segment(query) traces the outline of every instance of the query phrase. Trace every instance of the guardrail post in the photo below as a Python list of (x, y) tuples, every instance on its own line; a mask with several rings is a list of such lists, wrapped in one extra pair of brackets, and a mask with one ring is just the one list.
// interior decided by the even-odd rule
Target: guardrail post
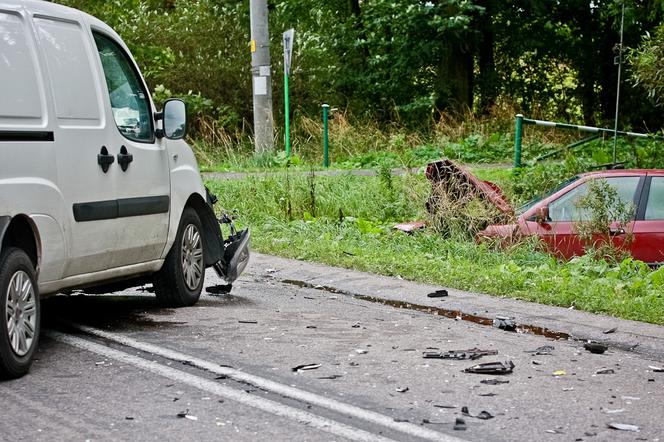
[(521, 168), (521, 158), (523, 122), (524, 116), (521, 114), (517, 114), (515, 124), (515, 133), (514, 156), (514, 168)]
[(322, 104), (323, 114), (323, 153), (324, 157), (323, 164), (325, 168), (329, 167), (329, 148), (328, 125), (328, 114), (330, 106), (327, 104)]

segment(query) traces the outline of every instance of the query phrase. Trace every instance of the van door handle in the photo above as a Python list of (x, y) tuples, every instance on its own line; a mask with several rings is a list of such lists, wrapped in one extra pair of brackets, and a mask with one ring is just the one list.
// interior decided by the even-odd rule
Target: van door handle
[(97, 161), (100, 166), (103, 172), (105, 173), (109, 170), (110, 166), (115, 160), (114, 155), (109, 155), (106, 147), (103, 145), (97, 157)]
[(129, 165), (133, 160), (133, 155), (129, 154), (125, 146), (121, 146), (120, 153), (117, 155), (118, 161), (122, 170), (122, 171), (126, 171), (128, 169)]

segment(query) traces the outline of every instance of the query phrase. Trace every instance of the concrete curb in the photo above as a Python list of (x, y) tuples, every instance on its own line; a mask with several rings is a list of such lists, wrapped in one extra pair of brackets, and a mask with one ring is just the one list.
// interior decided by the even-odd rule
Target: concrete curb
[[(332, 291), (344, 295), (360, 297), (373, 297), (374, 301), (393, 305), (397, 303), (413, 310), (425, 311), (431, 308), (429, 312), (435, 314), (435, 309), (444, 309), (455, 314), (493, 319), (497, 316), (506, 316), (514, 319), (517, 324), (550, 337), (557, 334), (581, 341), (592, 340), (603, 342), (614, 348), (639, 354), (664, 363), (664, 327), (569, 309), (451, 289), (447, 289), (450, 295), (443, 298), (428, 298), (427, 294), (440, 289), (441, 287), (330, 266), (261, 254), (253, 252), (251, 272), (258, 276), (271, 277), (282, 282)], [(615, 332), (606, 335), (603, 331), (616, 328)]]

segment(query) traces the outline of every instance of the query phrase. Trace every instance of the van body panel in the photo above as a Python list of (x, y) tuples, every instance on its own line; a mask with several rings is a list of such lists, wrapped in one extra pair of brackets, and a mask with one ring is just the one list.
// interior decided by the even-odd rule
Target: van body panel
[(2, 80), (0, 87), (0, 132), (4, 129), (26, 129), (43, 128), (45, 124), (45, 99), (36, 57), (34, 41), (26, 17), (17, 11), (4, 10), (0, 4), (0, 61), (0, 70), (2, 74)]
[[(33, 222), (40, 238), (39, 287), (45, 293), (158, 271), (173, 244), (184, 206), (194, 193), (205, 202), (206, 195), (194, 154), (184, 141), (160, 139), (153, 136), (155, 107), (146, 84), (126, 45), (112, 29), (100, 20), (74, 9), (49, 2), (30, 0), (12, 1), (0, 0), (0, 140), (0, 218), (7, 219), (19, 214), (26, 214)], [(134, 110), (118, 109), (95, 38), (99, 33), (121, 49), (127, 63), (136, 74), (137, 94), (142, 95), (149, 115), (150, 139), (138, 140), (129, 137), (119, 126), (118, 119)], [(113, 161), (104, 172), (99, 155), (112, 157)], [(76, 207), (88, 210), (87, 217), (77, 219)], [(120, 154), (124, 160), (131, 156), (124, 168), (119, 164)]]
[(172, 227), (169, 231), (167, 243), (162, 253), (162, 257), (165, 257), (175, 240), (178, 224), (187, 201), (192, 194), (199, 194), (204, 202), (206, 198), (205, 188), (200, 177), (200, 173), (193, 152), (183, 140), (166, 140), (170, 157), (169, 162), (171, 189), (171, 203), (170, 224)]

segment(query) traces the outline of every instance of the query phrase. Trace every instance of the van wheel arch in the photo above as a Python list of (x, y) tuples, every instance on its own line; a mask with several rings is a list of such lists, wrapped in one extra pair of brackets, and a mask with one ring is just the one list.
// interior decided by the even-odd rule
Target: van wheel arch
[(3, 219), (0, 217), (0, 250), (6, 250), (13, 247), (23, 250), (27, 254), (36, 270), (38, 271), (41, 258), (41, 243), (37, 228), (34, 222), (27, 215), (16, 215), (3, 225)]
[(220, 226), (213, 209), (212, 206), (205, 201), (202, 196), (196, 193), (191, 195), (184, 207), (189, 207), (195, 210), (202, 224), (202, 234), (205, 245), (204, 252), (204, 258), (205, 266), (208, 267), (219, 261), (223, 255), (223, 245)]

